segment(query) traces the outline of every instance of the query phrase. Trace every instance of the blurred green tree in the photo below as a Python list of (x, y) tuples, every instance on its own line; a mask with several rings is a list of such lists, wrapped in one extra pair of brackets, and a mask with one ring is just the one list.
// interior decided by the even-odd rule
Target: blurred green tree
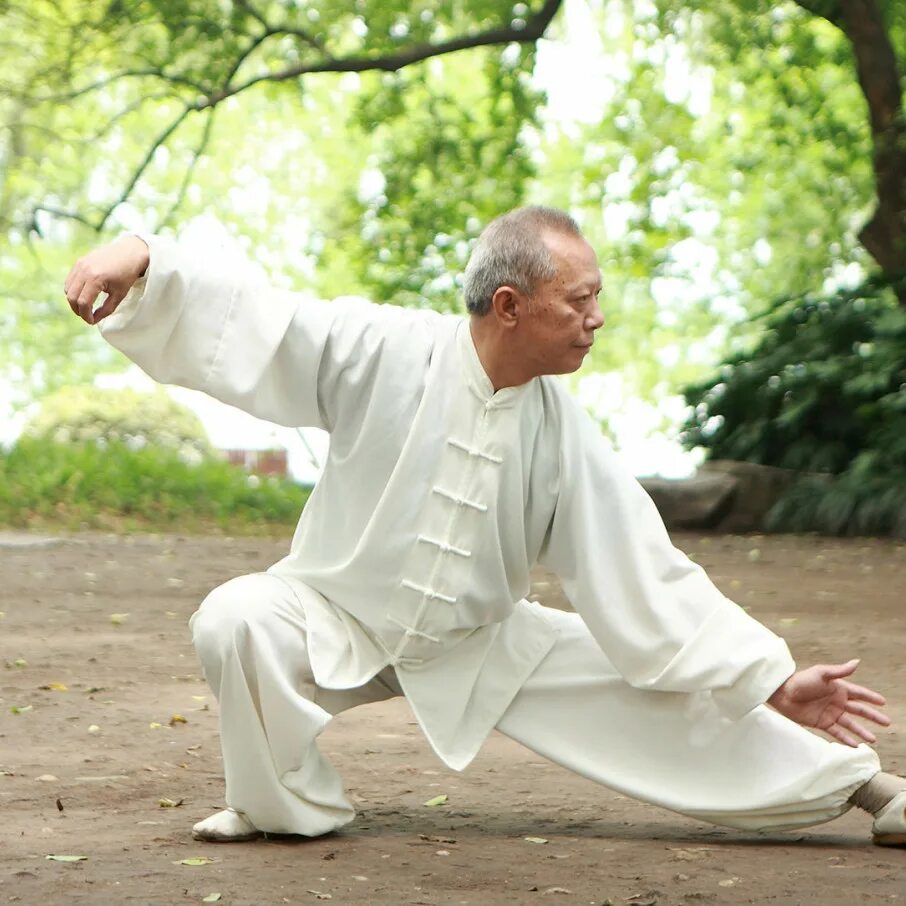
[(630, 370), (634, 389), (650, 393), (699, 375), (727, 341), (722, 322), (784, 292), (836, 278), (850, 264), (893, 270), (903, 261), (902, 61), (906, 52), (906, 8), (895, 0), (690, 0), (639, 4), (624, 0), (593, 0), (587, 5), (608, 70), (597, 83), (575, 85), (591, 115), (558, 127), (533, 79), (541, 37), (555, 39), (567, 28), (563, 0), (430, 3), (257, 0), (110, 0), (6, 0), (0, 11), (0, 233), (0, 330), (19, 341), (3, 366), (31, 395), (112, 361), (57, 300), (64, 267), (84, 246), (133, 223), (139, 209), (154, 230), (208, 211), (246, 237), (264, 265), (325, 292), (356, 291), (399, 302), (451, 307), (457, 299), (456, 275), (479, 228), (490, 216), (527, 198), (573, 207), (603, 255), (612, 339), (595, 352), (595, 366)]
[(149, 393), (126, 389), (102, 389), (86, 385), (65, 387), (45, 397), (23, 430), (23, 436), (60, 444), (75, 443), (120, 444), (135, 450), (150, 446), (174, 450), (190, 461), (196, 461), (213, 453), (203, 426), (193, 412), (175, 401), (161, 389)]

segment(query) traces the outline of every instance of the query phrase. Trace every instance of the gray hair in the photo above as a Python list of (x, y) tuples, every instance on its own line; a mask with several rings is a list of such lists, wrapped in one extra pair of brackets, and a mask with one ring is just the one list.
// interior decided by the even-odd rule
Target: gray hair
[(494, 219), (481, 233), (473, 249), (464, 273), (464, 296), (468, 313), (481, 316), (489, 313), (494, 293), (503, 285), (511, 286), (531, 297), (540, 283), (553, 279), (556, 269), (550, 252), (543, 240), (544, 231), (582, 236), (574, 219), (564, 211), (544, 206), (527, 206), (514, 209)]

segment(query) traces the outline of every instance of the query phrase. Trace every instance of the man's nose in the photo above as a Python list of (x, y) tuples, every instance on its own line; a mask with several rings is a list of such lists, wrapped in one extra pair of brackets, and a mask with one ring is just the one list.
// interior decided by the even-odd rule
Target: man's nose
[(600, 301), (595, 299), (589, 312), (586, 318), (586, 329), (591, 330), (595, 330), (603, 326), (605, 320), (602, 306)]

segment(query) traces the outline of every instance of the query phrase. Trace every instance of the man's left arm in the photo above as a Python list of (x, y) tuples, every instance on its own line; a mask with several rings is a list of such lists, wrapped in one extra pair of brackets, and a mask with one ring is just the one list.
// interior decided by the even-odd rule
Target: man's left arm
[[(631, 685), (643, 689), (687, 693), (708, 691), (723, 714), (735, 720), (766, 701), (796, 722), (826, 729), (842, 741), (851, 742), (853, 714), (877, 720), (867, 708), (884, 700), (870, 689), (846, 695), (858, 706), (842, 711), (843, 723), (809, 723), (819, 702), (831, 693), (840, 704), (843, 677), (829, 676), (824, 681), (810, 670), (798, 672), (785, 641), (725, 597), (713, 584), (702, 569), (673, 546), (653, 502), (604, 441), (596, 425), (584, 413), (564, 411), (558, 502), (541, 561), (560, 577), (566, 595), (614, 666)], [(814, 699), (803, 709), (803, 697)]]

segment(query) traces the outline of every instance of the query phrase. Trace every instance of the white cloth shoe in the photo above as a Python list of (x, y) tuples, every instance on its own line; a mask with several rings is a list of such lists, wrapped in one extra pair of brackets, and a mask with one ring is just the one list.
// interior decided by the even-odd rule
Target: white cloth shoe
[(906, 846), (906, 791), (898, 794), (876, 814), (872, 829), (874, 844), (884, 846)]
[(194, 839), (210, 842), (235, 842), (251, 840), (262, 836), (262, 832), (255, 827), (244, 814), (231, 808), (226, 808), (193, 825), (192, 834)]

